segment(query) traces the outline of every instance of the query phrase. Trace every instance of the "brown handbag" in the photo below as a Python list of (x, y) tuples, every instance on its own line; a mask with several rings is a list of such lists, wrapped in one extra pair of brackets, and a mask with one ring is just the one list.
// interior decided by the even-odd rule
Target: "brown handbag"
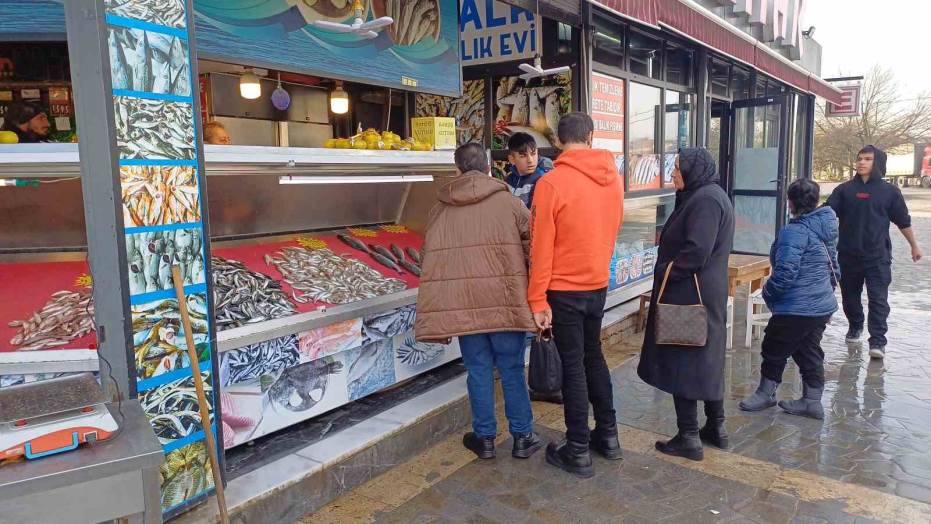
[(673, 264), (671, 261), (665, 272), (657, 298), (654, 323), (656, 344), (661, 345), (673, 345), (695, 347), (703, 347), (707, 344), (708, 323), (707, 312), (702, 300), (700, 287), (697, 275), (693, 275), (698, 295), (699, 304), (691, 305), (685, 305), (663, 304), (662, 299)]

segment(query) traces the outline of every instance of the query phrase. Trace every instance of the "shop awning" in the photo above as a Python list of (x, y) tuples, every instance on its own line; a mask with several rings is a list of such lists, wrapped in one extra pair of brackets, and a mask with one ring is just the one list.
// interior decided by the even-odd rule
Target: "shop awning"
[(740, 31), (691, 0), (590, 0), (595, 4), (601, 5), (625, 17), (657, 27), (668, 29), (699, 42), (723, 54), (743, 62), (801, 90), (814, 94), (836, 104), (841, 102), (841, 91), (808, 71), (782, 56), (763, 43)]

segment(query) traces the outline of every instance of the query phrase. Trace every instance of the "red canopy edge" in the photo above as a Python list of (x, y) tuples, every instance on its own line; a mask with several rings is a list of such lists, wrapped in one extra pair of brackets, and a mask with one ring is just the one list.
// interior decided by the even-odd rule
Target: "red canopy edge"
[(768, 74), (801, 90), (816, 95), (836, 104), (841, 103), (841, 91), (825, 81), (777, 53), (767, 46), (733, 27), (699, 5), (678, 0), (589, 0), (627, 18), (633, 19), (655, 27), (665, 27)]

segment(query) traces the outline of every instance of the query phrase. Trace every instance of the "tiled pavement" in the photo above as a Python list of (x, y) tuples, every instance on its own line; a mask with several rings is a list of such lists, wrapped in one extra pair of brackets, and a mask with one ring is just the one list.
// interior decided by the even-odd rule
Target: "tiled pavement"
[[(759, 340), (752, 349), (743, 348), (739, 334), (737, 347), (728, 354), (726, 407), (733, 446), (727, 453), (706, 449), (706, 460), (693, 462), (665, 457), (652, 450), (653, 439), (676, 432), (671, 397), (644, 385), (636, 376), (636, 357), (621, 364), (638, 343), (633, 339), (626, 348), (612, 348), (610, 352), (625, 458), (621, 463), (596, 462), (597, 477), (582, 481), (545, 465), (542, 453), (527, 461), (512, 460), (507, 452), (511, 443), (501, 438), (501, 456), (494, 461), (476, 461), (453, 437), (336, 501), (301, 522), (690, 522), (931, 522), (931, 343), (927, 334), (931, 321), (931, 262), (915, 265), (905, 261), (903, 241), (896, 236), (895, 280), (891, 294), (890, 345), (885, 362), (870, 362), (865, 346), (844, 344), (845, 320), (839, 312), (825, 336), (827, 386), (824, 400), (826, 419), (822, 422), (785, 415), (776, 408), (752, 415), (738, 411), (737, 402), (754, 390), (759, 374)], [(545, 437), (557, 439), (563, 427), (560, 407), (535, 403), (538, 427)], [(785, 398), (797, 395), (801, 385), (796, 368), (790, 363), (778, 396)], [(918, 219), (915, 224), (919, 237), (931, 246), (931, 219)]]

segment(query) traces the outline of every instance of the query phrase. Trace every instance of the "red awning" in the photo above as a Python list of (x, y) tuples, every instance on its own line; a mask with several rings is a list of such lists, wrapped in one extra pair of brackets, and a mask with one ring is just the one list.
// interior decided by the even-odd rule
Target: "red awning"
[(811, 93), (834, 103), (841, 103), (841, 93), (838, 89), (780, 55), (769, 47), (736, 29), (729, 28), (727, 23), (711, 13), (677, 0), (592, 0), (593, 3), (601, 5), (624, 16), (658, 27), (665, 27), (704, 44), (717, 51), (753, 66), (766, 73), (803, 91)]

